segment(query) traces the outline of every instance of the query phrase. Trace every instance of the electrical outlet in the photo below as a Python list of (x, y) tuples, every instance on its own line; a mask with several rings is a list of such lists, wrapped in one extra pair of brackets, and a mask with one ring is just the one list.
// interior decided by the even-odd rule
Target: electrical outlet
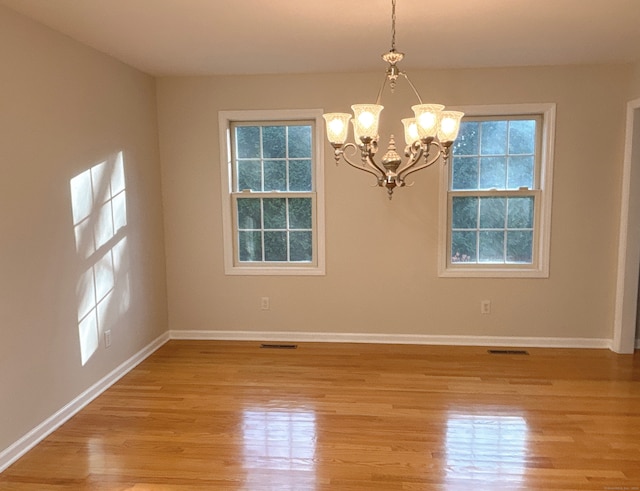
[(489, 300), (482, 300), (481, 303), (481, 308), (480, 310), (481, 314), (490, 314), (491, 312), (491, 301)]
[(111, 330), (107, 330), (104, 332), (105, 348), (109, 348), (111, 345), (111, 340), (112, 342), (111, 335)]
[(261, 310), (270, 310), (270, 301), (269, 297), (262, 297), (261, 300)]

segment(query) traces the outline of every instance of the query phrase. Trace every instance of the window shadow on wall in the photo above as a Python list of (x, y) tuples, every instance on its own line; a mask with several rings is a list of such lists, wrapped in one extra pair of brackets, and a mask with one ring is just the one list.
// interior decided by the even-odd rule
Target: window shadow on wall
[(71, 179), (70, 186), (76, 251), (82, 266), (76, 285), (78, 331), (81, 362), (83, 367), (96, 352), (106, 331), (110, 331), (120, 317), (128, 311), (130, 302), (130, 287), (127, 242), (127, 219), (126, 190), (123, 152), (120, 151)]

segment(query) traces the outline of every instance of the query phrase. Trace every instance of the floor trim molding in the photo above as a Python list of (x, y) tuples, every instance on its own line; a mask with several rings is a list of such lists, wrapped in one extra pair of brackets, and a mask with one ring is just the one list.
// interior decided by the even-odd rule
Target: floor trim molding
[(436, 335), (389, 334), (354, 333), (317, 333), (295, 332), (261, 331), (215, 331), (193, 330), (170, 330), (170, 339), (183, 340), (226, 340), (249, 341), (281, 341), (304, 342), (337, 342), (397, 344), (447, 345), (466, 346), (538, 347), (553, 348), (580, 348), (611, 349), (611, 339), (591, 338), (560, 338), (536, 337), (482, 336)]
[(2, 472), (72, 417), (136, 366), (167, 342), (170, 338), (169, 333), (167, 331), (120, 365), (44, 421), (7, 448), (0, 452), (0, 474)]

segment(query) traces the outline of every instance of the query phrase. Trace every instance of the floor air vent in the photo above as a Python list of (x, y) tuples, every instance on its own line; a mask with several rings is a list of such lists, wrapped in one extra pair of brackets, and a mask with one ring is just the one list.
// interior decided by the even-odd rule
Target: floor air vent
[(260, 348), (267, 349), (297, 349), (298, 346), (295, 344), (264, 344), (264, 343), (260, 345)]
[(491, 349), (487, 351), (490, 354), (497, 354), (518, 355), (529, 355), (528, 351), (524, 350), (520, 350), (500, 349)]

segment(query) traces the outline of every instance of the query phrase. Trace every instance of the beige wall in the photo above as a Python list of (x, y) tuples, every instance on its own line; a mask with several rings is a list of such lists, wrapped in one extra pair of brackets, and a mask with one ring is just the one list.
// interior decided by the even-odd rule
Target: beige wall
[[(346, 110), (351, 103), (374, 99), (383, 72), (362, 74), (177, 78), (163, 78), (158, 81), (159, 119), (164, 199), (170, 329), (223, 330), (490, 336), (520, 336), (590, 338), (611, 338), (612, 329), (621, 170), (626, 94), (632, 71), (630, 66), (583, 66), (411, 72), (411, 77), (425, 99), (451, 105), (557, 102), (557, 122), (550, 278), (546, 279), (449, 279), (437, 278), (438, 171), (433, 169), (416, 174), (414, 188), (398, 190), (390, 203), (381, 189), (369, 187), (370, 177), (345, 166), (335, 167), (328, 145), (325, 153), (327, 274), (323, 277), (240, 277), (224, 276), (217, 116), (219, 110), (286, 108), (322, 108), (327, 111)], [(480, 315), (480, 300), (492, 300), (492, 314)], [(397, 104), (407, 106), (415, 101), (403, 88)], [(271, 311), (260, 311), (260, 296), (271, 296)], [(388, 122), (401, 117), (388, 108), (382, 113)]]
[[(0, 56), (2, 72), (0, 79), (0, 252), (0, 452), (162, 334), (167, 328), (163, 237), (154, 79), (0, 7)], [(85, 344), (85, 361), (82, 365), (78, 319), (79, 299), (85, 294), (79, 280), (96, 265), (96, 254), (86, 259), (76, 251), (70, 182), (76, 176), (106, 161), (112, 166), (121, 153), (126, 183), (126, 226), (100, 249), (99, 254), (116, 253), (118, 262), (108, 302), (101, 304), (100, 330), (112, 329), (112, 346), (106, 350), (102, 338), (96, 351)]]
[(633, 74), (631, 88), (631, 95), (630, 99), (635, 99), (640, 98), (640, 61), (633, 65)]

